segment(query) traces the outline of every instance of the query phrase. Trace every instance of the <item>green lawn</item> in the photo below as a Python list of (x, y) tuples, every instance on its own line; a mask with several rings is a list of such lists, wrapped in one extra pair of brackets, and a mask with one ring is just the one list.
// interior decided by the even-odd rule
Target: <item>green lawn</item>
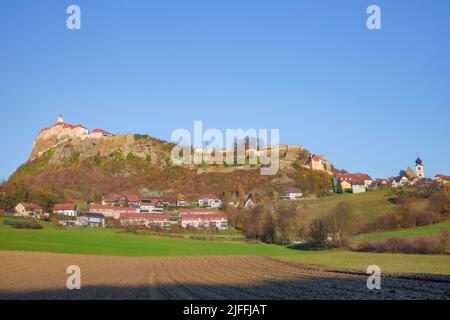
[(450, 256), (415, 255), (362, 253), (340, 250), (330, 251), (299, 251), (276, 245), (254, 244), (239, 242), (230, 242), (185, 240), (124, 234), (117, 230), (89, 228), (56, 229), (51, 223), (40, 223), (44, 225), (44, 230), (30, 230), (14, 229), (3, 224), (3, 220), (15, 220), (10, 218), (0, 218), (0, 250), (8, 250), (105, 255), (120, 256), (203, 256), (226, 255), (259, 255), (272, 256), (299, 261), (303, 263), (324, 265), (330, 267), (353, 269), (364, 272), (369, 265), (379, 265), (384, 272), (426, 273), (443, 274), (450, 274)]
[(78, 228), (56, 229), (48, 222), (42, 230), (30, 230), (14, 229), (3, 224), (3, 220), (15, 220), (10, 218), (0, 218), (0, 249), (47, 252), (93, 254), (102, 255), (129, 256), (198, 256), (221, 255), (272, 255), (295, 254), (281, 246), (261, 244), (252, 244), (241, 242), (222, 242), (186, 240), (126, 234), (114, 229)]
[(389, 231), (377, 233), (371, 233), (359, 235), (354, 238), (356, 240), (370, 240), (385, 239), (395, 237), (410, 237), (419, 236), (434, 235), (438, 234), (445, 229), (450, 230), (450, 220), (447, 221), (427, 226), (410, 229), (405, 229), (393, 231)]

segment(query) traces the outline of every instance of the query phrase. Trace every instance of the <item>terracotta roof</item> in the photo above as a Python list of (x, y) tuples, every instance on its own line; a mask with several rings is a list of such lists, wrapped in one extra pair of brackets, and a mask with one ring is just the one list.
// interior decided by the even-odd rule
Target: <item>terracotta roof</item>
[(201, 199), (219, 199), (217, 195), (213, 193), (210, 193), (206, 195), (202, 195), (198, 198)]
[(93, 129), (92, 133), (109, 133), (105, 130), (96, 128), (94, 129)]
[(160, 203), (163, 204), (163, 200), (160, 198), (143, 198), (145, 199), (141, 199), (140, 202), (141, 206), (142, 204), (146, 205), (144, 204), (152, 205)]
[(439, 178), (446, 181), (450, 181), (450, 176), (439, 174), (438, 174), (434, 177)]
[(32, 209), (39, 210), (43, 209), (38, 205), (33, 203), (29, 203), (23, 202), (21, 204), (23, 205), (25, 209)]
[(217, 214), (181, 214), (180, 216), (181, 220), (218, 220), (223, 219), (227, 220), (227, 215), (223, 214)]
[(352, 186), (365, 186), (365, 182), (362, 180), (352, 180), (351, 182)]
[(168, 215), (148, 214), (129, 213), (125, 213), (120, 215), (120, 219), (122, 220), (129, 219), (143, 219), (149, 221), (170, 221), (170, 216)]
[(54, 209), (52, 210), (57, 211), (75, 210), (76, 210), (76, 204), (69, 203), (65, 204), (55, 204)]
[(131, 207), (123, 207), (105, 206), (95, 204), (91, 204), (89, 208), (89, 211), (94, 212), (98, 211), (102, 211), (109, 210), (122, 213), (127, 213), (127, 212), (131, 213), (135, 213), (136, 211), (136, 209)]
[(372, 178), (367, 174), (357, 173), (353, 174), (349, 173), (344, 173), (338, 172), (334, 174), (334, 176), (342, 180), (372, 180)]
[(180, 209), (179, 212), (181, 214), (197, 214), (197, 215), (201, 214), (205, 215), (206, 214), (216, 214), (217, 212), (217, 210), (201, 208), (196, 208), (194, 209)]

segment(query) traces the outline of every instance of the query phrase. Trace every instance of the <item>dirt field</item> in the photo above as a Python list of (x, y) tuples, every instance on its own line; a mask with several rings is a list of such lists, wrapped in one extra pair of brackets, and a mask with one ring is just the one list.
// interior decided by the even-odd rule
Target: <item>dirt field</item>
[[(264, 299), (450, 299), (450, 276), (392, 276), (384, 275), (382, 279), (382, 290), (374, 292), (366, 288), (367, 275), (319, 268), (286, 261), (275, 258), (240, 256), (236, 257), (196, 257), (148, 258), (112, 257), (42, 253), (0, 251), (0, 299), (184, 299), (188, 300), (245, 299), (253, 300)], [(81, 269), (81, 279), (82, 289), (70, 291), (66, 287), (67, 277), (66, 270), (69, 265), (78, 265)]]

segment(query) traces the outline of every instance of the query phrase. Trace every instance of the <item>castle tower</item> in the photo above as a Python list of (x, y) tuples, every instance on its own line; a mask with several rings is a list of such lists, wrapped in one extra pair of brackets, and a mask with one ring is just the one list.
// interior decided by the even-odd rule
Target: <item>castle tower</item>
[(58, 124), (62, 124), (64, 122), (63, 117), (63, 115), (59, 115), (58, 118), (57, 122)]
[(419, 157), (416, 160), (416, 174), (419, 179), (421, 179), (425, 178), (424, 169), (422, 161)]

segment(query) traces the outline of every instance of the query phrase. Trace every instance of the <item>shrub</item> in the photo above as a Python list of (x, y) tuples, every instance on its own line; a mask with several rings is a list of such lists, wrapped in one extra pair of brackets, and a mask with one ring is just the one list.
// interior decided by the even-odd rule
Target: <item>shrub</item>
[(448, 250), (450, 242), (450, 233), (447, 229), (437, 236), (424, 236), (420, 237), (398, 238), (397, 237), (386, 239), (363, 241), (353, 246), (353, 250), (365, 252), (375, 252), (380, 253), (385, 252), (394, 253), (417, 254), (437, 254), (442, 255), (450, 253)]
[(34, 229), (36, 230), (44, 228), (38, 223), (34, 221), (30, 221), (32, 222), (27, 222), (17, 223), (13, 225), (13, 228), (18, 229)]

